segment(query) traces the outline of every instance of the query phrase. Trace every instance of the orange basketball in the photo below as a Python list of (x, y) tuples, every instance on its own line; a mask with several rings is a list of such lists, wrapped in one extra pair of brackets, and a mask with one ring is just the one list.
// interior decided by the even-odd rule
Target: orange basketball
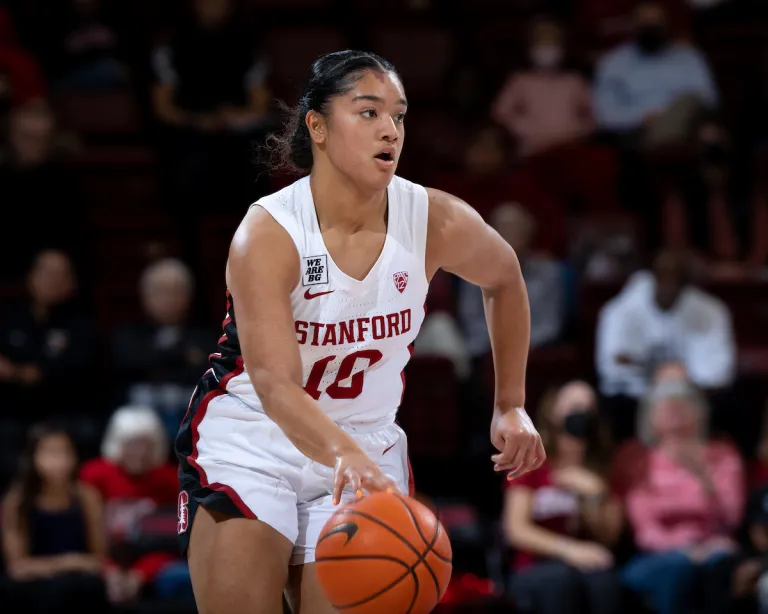
[(435, 515), (425, 506), (412, 498), (399, 494), (375, 493), (340, 507), (323, 527), (316, 549), (316, 569), (320, 584), (332, 605), (342, 614), (426, 614), (436, 606), (447, 586), (452, 573), (452, 553), (449, 538)]

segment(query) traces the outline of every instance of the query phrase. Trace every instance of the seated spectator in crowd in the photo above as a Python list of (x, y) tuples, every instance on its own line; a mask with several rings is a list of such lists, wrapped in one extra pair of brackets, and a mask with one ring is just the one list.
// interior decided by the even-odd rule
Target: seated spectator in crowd
[(93, 362), (93, 329), (90, 321), (79, 308), (76, 301), (76, 282), (72, 264), (67, 255), (56, 250), (45, 250), (37, 256), (28, 277), (29, 299), (0, 318), (0, 392), (3, 398), (3, 412), (19, 421), (28, 423), (43, 417), (62, 417), (68, 408), (91, 409), (82, 392), (82, 384), (88, 380)]
[(46, 48), (45, 64), (54, 89), (62, 90), (96, 90), (118, 87), (128, 83), (128, 68), (119, 61), (120, 51), (116, 34), (103, 15), (102, 0), (68, 0), (59, 6), (61, 13), (57, 22), (55, 35), (50, 39)]
[(564, 253), (566, 241), (565, 216), (564, 206), (532, 176), (511, 171), (509, 155), (510, 148), (505, 130), (493, 125), (483, 125), (472, 132), (463, 154), (462, 168), (439, 174), (432, 182), (436, 186), (465, 200), (486, 220), (490, 220), (491, 213), (499, 204), (512, 200), (517, 200), (528, 203), (535, 214), (541, 228), (536, 245), (538, 249), (558, 254)]
[[(531, 215), (518, 204), (507, 203), (498, 207), (492, 214), (492, 225), (514, 249), (520, 262), (523, 275), (527, 288), (531, 314), (531, 348), (537, 348), (558, 342), (563, 331), (567, 315), (567, 302), (564, 273), (562, 267), (552, 259), (536, 255), (530, 250), (536, 230), (536, 225)], [(490, 352), (490, 341), (486, 323), (482, 292), (480, 288), (462, 281), (459, 287), (459, 317), (467, 339), (468, 349), (472, 357), (477, 358)]]
[(123, 326), (114, 332), (112, 342), (113, 363), (123, 403), (153, 407), (160, 413), (169, 436), (174, 437), (188, 404), (193, 388), (203, 372), (209, 355), (216, 344), (216, 333), (195, 328), (190, 322), (194, 280), (190, 270), (183, 262), (173, 259), (163, 259), (149, 266), (141, 276), (140, 289), (145, 318), (143, 322)]
[(4, 559), (10, 580), (8, 600), (3, 601), (4, 610), (10, 612), (27, 612), (31, 614), (53, 614), (69, 610), (99, 614), (109, 611), (105, 596), (105, 588), (101, 576), (106, 551), (102, 525), (102, 506), (98, 494), (89, 486), (77, 480), (77, 457), (74, 443), (66, 432), (52, 425), (38, 424), (30, 428), (26, 447), (20, 461), (19, 470), (3, 502), (3, 517), (2, 530)]
[(760, 614), (768, 613), (768, 547), (768, 488), (764, 485), (753, 490), (748, 499), (744, 523), (746, 531), (745, 546), (733, 573), (733, 601), (730, 605), (729, 614), (752, 614), (758, 611), (758, 601)]
[(605, 476), (609, 460), (609, 452), (596, 409), (596, 395), (589, 385), (575, 380), (546, 396), (538, 415), (538, 428), (547, 451), (547, 460), (540, 468), (519, 478), (508, 481), (504, 510), (503, 523), (506, 536), (515, 553), (511, 591), (517, 607), (532, 614), (620, 613), (620, 587), (611, 550), (622, 530), (622, 510), (618, 500), (610, 491)]
[[(151, 97), (157, 120), (167, 128), (165, 142), (174, 204), (188, 211), (195, 206), (208, 208), (213, 201), (240, 210), (255, 200), (252, 193), (254, 183), (252, 141), (255, 133), (266, 128), (270, 91), (267, 85), (267, 63), (253, 46), (259, 37), (244, 29), (234, 10), (234, 0), (192, 0), (192, 16), (181, 25), (170, 43), (155, 50), (153, 61), (156, 83)], [(230, 197), (220, 190), (237, 188)], [(246, 183), (249, 191), (244, 194)]]
[(708, 409), (705, 397), (684, 379), (669, 378), (658, 382), (646, 395), (638, 422), (639, 439), (644, 446), (642, 455), (635, 457), (634, 462), (617, 464), (616, 489), (622, 493), (629, 523), (639, 552), (623, 569), (623, 578), (629, 588), (648, 598), (658, 614), (678, 614), (699, 606), (714, 614), (729, 611), (731, 576), (737, 545), (733, 537), (740, 522), (745, 500), (743, 464), (738, 451), (729, 443), (707, 437)]
[[(606, 51), (627, 41), (633, 34), (633, 12), (638, 0), (578, 0), (575, 4), (574, 20), (576, 33), (582, 49), (586, 51), (587, 57), (591, 65)], [(664, 4), (669, 16), (671, 31), (677, 36), (686, 37), (691, 27), (691, 11), (686, 0), (665, 0)]]
[(650, 379), (656, 367), (665, 362), (675, 359), (683, 364), (693, 382), (703, 389), (715, 391), (729, 387), (735, 378), (736, 354), (730, 312), (720, 300), (695, 287), (691, 282), (688, 260), (679, 253), (668, 251), (656, 256), (652, 273), (643, 271), (634, 274), (619, 294), (608, 302), (600, 311), (596, 334), (596, 363), (601, 393), (606, 397), (606, 405), (616, 441), (623, 441), (634, 434), (636, 401), (647, 392)]
[(590, 86), (580, 74), (566, 68), (566, 45), (565, 34), (561, 25), (551, 19), (541, 19), (532, 24), (528, 38), (528, 56), (531, 66), (527, 69), (513, 73), (507, 80), (497, 96), (492, 109), (493, 119), (508, 130), (516, 140), (518, 153), (525, 156), (541, 152), (563, 144), (579, 140), (589, 135), (594, 129)]
[(24, 270), (41, 249), (52, 247), (63, 249), (81, 261), (84, 242), (84, 211), (81, 198), (71, 172), (63, 168), (55, 146), (56, 126), (53, 114), (46, 103), (30, 103), (14, 109), (10, 114), (7, 132), (0, 148), (0, 196), (5, 224), (10, 228), (23, 229), (25, 236), (24, 241), (5, 241), (0, 247), (0, 280), (7, 282), (20, 282)]
[[(178, 489), (177, 467), (168, 461), (169, 441), (160, 418), (151, 408), (127, 406), (117, 409), (110, 419), (102, 444), (102, 455), (85, 463), (80, 471), (80, 480), (96, 489), (105, 505), (105, 517), (110, 549), (113, 560), (107, 575), (107, 584), (111, 601), (115, 603), (129, 603), (135, 601), (148, 585), (158, 593), (168, 593), (169, 578), (177, 575), (175, 570), (180, 565), (186, 570), (185, 564), (180, 562), (179, 557), (164, 551), (134, 553), (130, 546), (131, 533), (140, 519), (155, 512), (176, 508)], [(189, 586), (188, 571), (186, 577)]]
[(692, 250), (705, 269), (708, 276), (729, 278), (745, 276), (768, 263), (768, 202), (744, 170), (752, 166), (739, 160), (725, 129), (715, 121), (707, 121), (698, 129), (696, 157), (685, 171), (676, 189), (666, 195), (664, 227), (667, 245), (672, 248)]
[(690, 45), (673, 42), (664, 5), (660, 0), (642, 0), (635, 9), (634, 20), (635, 40), (619, 47), (605, 56), (598, 64), (595, 91), (595, 107), (598, 124), (605, 131), (638, 139), (642, 145), (653, 146), (684, 141), (691, 137), (693, 126), (703, 110), (715, 107), (718, 101), (718, 94), (706, 60), (700, 51)]
[(4, 119), (11, 109), (20, 107), (29, 102), (40, 102), (44, 100), (46, 92), (45, 83), (42, 73), (33, 56), (26, 50), (18, 44), (15, 34), (10, 12), (5, 6), (0, 6), (0, 120)]

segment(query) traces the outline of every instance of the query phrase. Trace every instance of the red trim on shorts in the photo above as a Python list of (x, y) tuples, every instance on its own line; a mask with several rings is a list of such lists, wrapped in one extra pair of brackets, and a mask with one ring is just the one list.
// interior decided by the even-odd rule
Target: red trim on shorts
[(199, 439), (199, 426), (204, 418), (209, 404), (214, 398), (226, 394), (226, 386), (229, 381), (244, 371), (244, 364), (241, 356), (236, 360), (236, 368), (225, 376), (219, 383), (218, 388), (212, 390), (205, 394), (191, 421), (192, 441), (192, 454), (187, 457), (189, 464), (196, 469), (199, 475), (201, 486), (227, 495), (242, 514), (247, 518), (256, 519), (257, 517), (232, 487), (217, 482), (210, 483), (204, 469), (197, 463), (198, 451), (197, 446)]
[(410, 497), (414, 497), (416, 491), (415, 486), (415, 482), (409, 455), (407, 457), (408, 475), (408, 493)]

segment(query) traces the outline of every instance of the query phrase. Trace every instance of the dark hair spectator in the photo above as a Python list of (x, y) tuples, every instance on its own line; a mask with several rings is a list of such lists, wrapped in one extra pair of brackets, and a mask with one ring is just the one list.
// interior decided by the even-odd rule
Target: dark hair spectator
[(97, 492), (77, 480), (77, 457), (73, 440), (65, 431), (53, 425), (37, 424), (30, 429), (26, 446), (20, 460), (19, 469), (3, 503), (3, 550), (9, 576), (10, 602), (3, 602), (10, 611), (49, 614), (67, 609), (100, 614), (108, 611), (104, 585), (100, 575), (106, 554), (102, 523), (102, 506)]
[(70, 417), (72, 413), (86, 414), (91, 408), (92, 400), (83, 397), (80, 391), (92, 374), (94, 332), (90, 319), (85, 315), (76, 301), (77, 282), (71, 259), (62, 251), (46, 250), (38, 254), (29, 272), (27, 281), (28, 299), (0, 319), (0, 390), (4, 400), (2, 418), (24, 423), (51, 417), (59, 418)]
[(558, 614), (572, 612), (619, 613), (621, 592), (611, 549), (619, 538), (623, 523), (621, 505), (610, 489), (607, 479), (609, 456), (608, 440), (599, 420), (595, 390), (583, 382), (573, 381), (546, 396), (538, 413), (537, 426), (547, 449), (548, 459), (538, 470), (508, 482), (503, 521), (506, 538), (515, 550), (515, 570), (511, 582), (511, 590), (516, 603), (523, 611), (535, 614)]

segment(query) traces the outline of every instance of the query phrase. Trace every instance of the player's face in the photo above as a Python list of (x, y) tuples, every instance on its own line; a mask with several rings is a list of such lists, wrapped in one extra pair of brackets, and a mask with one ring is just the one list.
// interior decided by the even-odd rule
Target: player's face
[(326, 153), (334, 166), (363, 186), (376, 190), (386, 188), (395, 172), (402, 149), (405, 132), (404, 121), (407, 105), (402, 85), (395, 74), (366, 71), (349, 92), (333, 100), (324, 145)]

